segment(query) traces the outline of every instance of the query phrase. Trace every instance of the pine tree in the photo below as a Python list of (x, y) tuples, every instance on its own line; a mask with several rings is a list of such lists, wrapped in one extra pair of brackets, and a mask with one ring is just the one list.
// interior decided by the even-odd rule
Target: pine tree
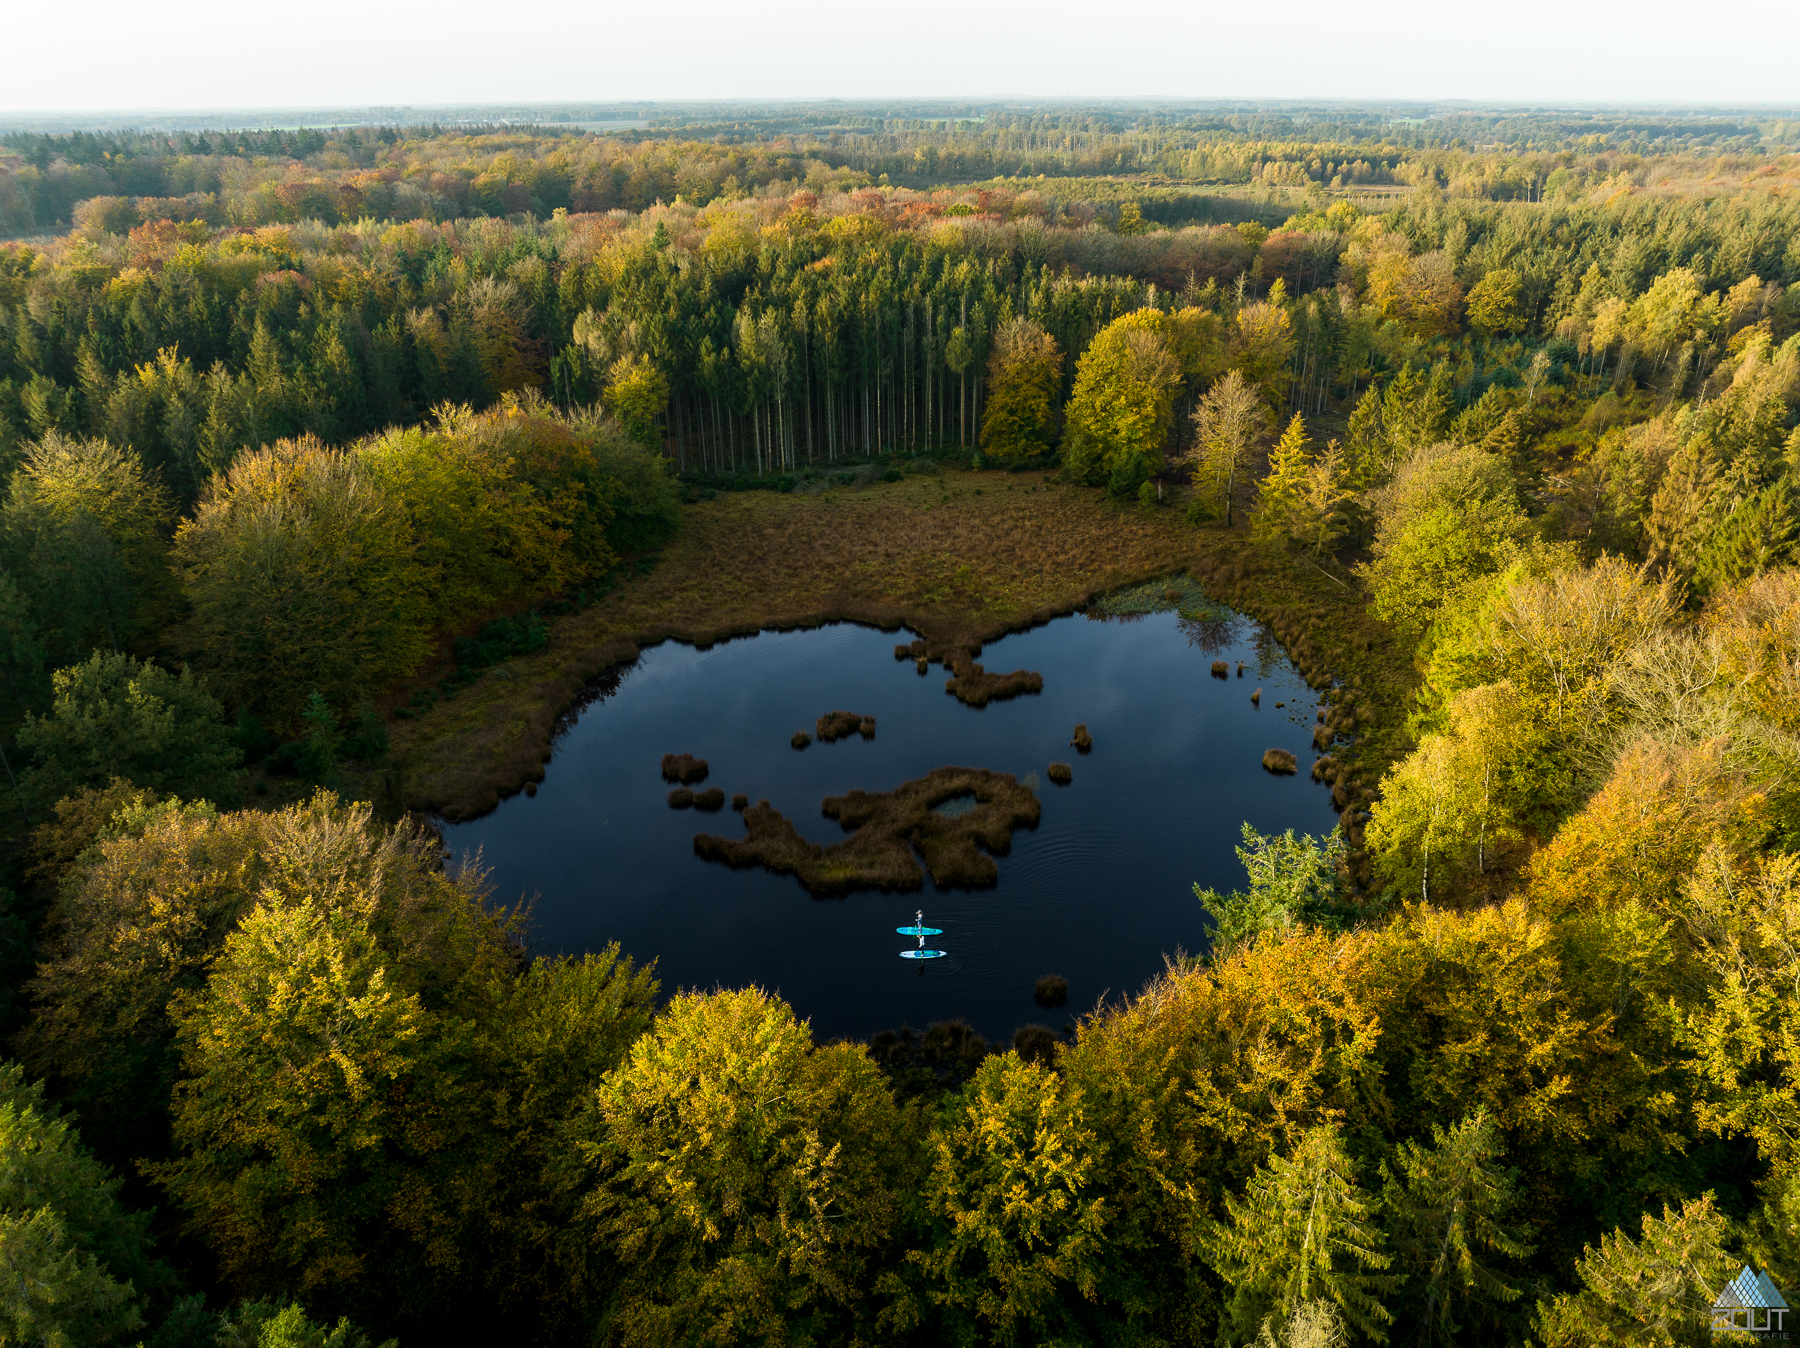
[(1382, 1233), (1371, 1218), (1372, 1203), (1359, 1187), (1336, 1124), (1322, 1124), (1304, 1133), (1289, 1158), (1273, 1157), (1253, 1174), (1242, 1196), (1225, 1198), (1228, 1219), (1214, 1227), (1208, 1239), (1213, 1265), (1231, 1292), (1223, 1328), (1232, 1343), (1251, 1339), (1269, 1316), (1285, 1318), (1309, 1300), (1333, 1302), (1350, 1326), (1377, 1343), (1386, 1342), (1385, 1326), (1393, 1318), (1378, 1297), (1396, 1288), (1401, 1280), (1380, 1272), (1391, 1264)]
[(1500, 1219), (1516, 1201), (1512, 1175), (1498, 1166), (1502, 1150), (1493, 1120), (1482, 1110), (1446, 1131), (1434, 1123), (1432, 1148), (1402, 1142), (1396, 1153), (1398, 1174), (1384, 1166), (1384, 1204), (1391, 1214), (1396, 1248), (1412, 1274), (1419, 1303), (1415, 1317), (1423, 1344), (1455, 1342), (1460, 1328), (1455, 1317), (1459, 1303), (1514, 1302), (1523, 1290), (1484, 1262), (1493, 1258), (1525, 1259), (1533, 1252), (1521, 1229), (1502, 1225)]

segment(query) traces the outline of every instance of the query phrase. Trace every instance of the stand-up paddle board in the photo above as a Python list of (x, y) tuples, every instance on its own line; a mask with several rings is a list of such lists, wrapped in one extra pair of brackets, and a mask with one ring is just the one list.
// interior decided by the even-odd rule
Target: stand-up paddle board
[(897, 933), (908, 936), (933, 936), (942, 934), (943, 929), (932, 927), (916, 925), (897, 927)]
[(901, 958), (920, 960), (940, 958), (945, 956), (946, 952), (933, 949), (919, 948), (900, 952)]

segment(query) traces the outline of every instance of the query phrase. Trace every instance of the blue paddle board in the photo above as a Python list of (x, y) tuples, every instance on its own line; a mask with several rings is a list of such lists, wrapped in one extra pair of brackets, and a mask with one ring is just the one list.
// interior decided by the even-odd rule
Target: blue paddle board
[(900, 958), (922, 960), (944, 957), (946, 952), (933, 949), (914, 949), (900, 952)]
[(904, 926), (896, 928), (897, 933), (908, 936), (930, 936), (942, 934), (943, 929), (931, 927), (913, 925), (915, 926)]

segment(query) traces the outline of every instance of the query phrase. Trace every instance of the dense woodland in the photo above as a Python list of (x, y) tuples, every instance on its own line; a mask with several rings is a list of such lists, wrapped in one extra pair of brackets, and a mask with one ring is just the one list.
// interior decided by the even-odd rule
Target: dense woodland
[[(1133, 125), (1063, 114), (694, 134), (680, 119), (630, 135), (360, 131), (15, 136), (0, 217), (29, 238), (0, 248), (0, 657), (9, 843), (0, 908), (0, 1176), (0, 1343), (185, 1345), (512, 1342), (639, 1344), (1686, 1344), (1707, 1341), (1701, 1311), (1745, 1261), (1800, 1289), (1800, 217), (1789, 123), (1609, 128), (1465, 123)], [(819, 490), (847, 463), (898, 473), (948, 461), (1049, 473), (1201, 531), (1236, 529), (1259, 567), (1307, 567), (1360, 594), (1417, 670), (1406, 753), (1330, 839), (1244, 835), (1245, 891), (1199, 895), (1218, 923), (1212, 948), (1055, 1037), (989, 1047), (961, 1026), (823, 1045), (781, 1000), (754, 989), (668, 995), (618, 951), (535, 961), (477, 868), (448, 865), (429, 828), (334, 794), (344, 762), (378, 765), (415, 679), (453, 635), (459, 672), (543, 645), (546, 617), (589, 603), (681, 529), (682, 502), (727, 489)], [(277, 806), (251, 786), (281, 777), (318, 790)]]

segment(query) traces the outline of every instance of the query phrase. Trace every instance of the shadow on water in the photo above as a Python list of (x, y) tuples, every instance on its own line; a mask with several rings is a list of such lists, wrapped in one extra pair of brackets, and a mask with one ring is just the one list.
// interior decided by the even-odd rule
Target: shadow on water
[[(1263, 629), (1231, 614), (1163, 611), (1103, 619), (1074, 615), (990, 644), (981, 657), (992, 668), (1040, 671), (1043, 692), (974, 709), (946, 694), (941, 669), (924, 678), (892, 656), (895, 635), (846, 624), (739, 639), (703, 650), (668, 642), (595, 679), (560, 724), (538, 794), (513, 796), (485, 818), (444, 828), (452, 851), (480, 849), (502, 901), (531, 896), (534, 944), (542, 953), (579, 952), (616, 940), (638, 961), (655, 960), (664, 988), (760, 985), (783, 994), (822, 1039), (961, 1018), (992, 1039), (1009, 1042), (1016, 1027), (1046, 1018), (1034, 999), (1036, 979), (1051, 972), (1068, 978), (1067, 1016), (1136, 990), (1163, 969), (1165, 953), (1205, 949), (1207, 924), (1191, 886), (1241, 887), (1244, 877), (1234, 851), (1242, 824), (1323, 834), (1336, 824), (1327, 789), (1307, 781), (1316, 698)], [(709, 863), (694, 854), (696, 831), (742, 837), (740, 816), (669, 809), (660, 763), (671, 752), (707, 759), (709, 786), (771, 803), (808, 841), (829, 846), (847, 835), (820, 811), (821, 800), (859, 788), (879, 793), (948, 765), (1012, 773), (1040, 797), (1039, 827), (1015, 832), (993, 888), (858, 893), (814, 899), (791, 877)], [(788, 738), (837, 706), (877, 718), (881, 732), (792, 751)], [(922, 907), (949, 958), (924, 962), (897, 958), (909, 940), (894, 933)], [(1293, 751), (1304, 769), (1294, 778), (1266, 774), (1261, 757), (1271, 747)], [(1049, 763), (1068, 761), (1074, 772), (1066, 788), (1044, 781)], [(1077, 722), (1093, 736), (1092, 751), (1078, 756), (1068, 746)], [(948, 816), (974, 802), (960, 796), (936, 807)], [(1233, 665), (1233, 677), (1211, 676), (1217, 659)]]

